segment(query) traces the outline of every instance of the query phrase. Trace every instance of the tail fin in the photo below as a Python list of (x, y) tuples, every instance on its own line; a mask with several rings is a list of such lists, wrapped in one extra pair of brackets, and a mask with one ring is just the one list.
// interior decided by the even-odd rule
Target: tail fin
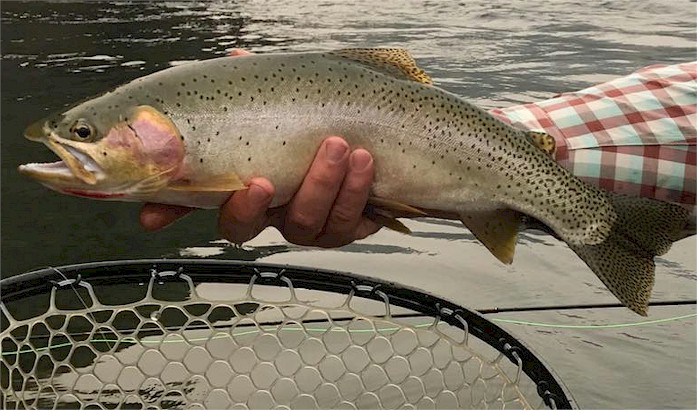
[(674, 241), (682, 238), (683, 231), (689, 222), (689, 211), (681, 206), (650, 199), (624, 196), (610, 193), (608, 196), (618, 216), (610, 234), (604, 242), (594, 245), (569, 245), (623, 304), (640, 315), (647, 316), (648, 304), (654, 282), (654, 257), (666, 253)]

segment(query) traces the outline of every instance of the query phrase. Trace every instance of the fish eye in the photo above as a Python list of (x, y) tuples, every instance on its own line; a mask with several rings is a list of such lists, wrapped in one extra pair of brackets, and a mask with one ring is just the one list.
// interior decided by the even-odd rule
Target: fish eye
[(73, 134), (80, 140), (86, 140), (94, 136), (94, 131), (92, 127), (88, 124), (82, 121), (78, 121), (72, 129)]

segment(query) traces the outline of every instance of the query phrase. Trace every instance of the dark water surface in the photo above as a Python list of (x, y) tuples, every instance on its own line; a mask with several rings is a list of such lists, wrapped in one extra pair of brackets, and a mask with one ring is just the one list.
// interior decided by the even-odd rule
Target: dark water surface
[[(289, 245), (270, 229), (241, 249), (217, 240), (215, 211), (198, 212), (160, 233), (144, 233), (137, 223), (139, 205), (91, 201), (59, 195), (19, 176), (15, 168), (21, 163), (56, 160), (49, 150), (22, 138), (22, 129), (43, 115), (132, 79), (182, 62), (219, 56), (237, 46), (257, 52), (317, 50), (365, 46), (407, 47), (438, 85), (486, 107), (504, 106), (551, 97), (560, 92), (582, 88), (657, 63), (675, 63), (695, 60), (695, 3), (687, 1), (502, 1), (432, 2), (387, 0), (376, 2), (243, 1), (199, 3), (78, 3), (2, 2), (2, 277), (11, 276), (36, 267), (98, 260), (150, 257), (208, 256), (300, 264), (364, 273), (420, 287), (473, 308), (500, 306), (614, 302), (599, 281), (565, 246), (548, 237), (523, 234), (514, 267), (499, 265), (462, 228), (429, 220), (408, 223), (415, 233), (413, 238), (386, 232), (338, 250), (316, 250)], [(507, 326), (543, 356), (562, 377), (583, 408), (693, 408), (697, 406), (696, 326), (694, 318), (657, 325), (598, 330)], [(694, 299), (697, 294), (695, 268), (695, 238), (678, 242), (671, 252), (659, 260), (655, 300)], [(507, 315), (514, 319), (578, 325), (634, 322), (642, 320), (624, 309)], [(695, 312), (695, 306), (653, 309), (650, 319), (661, 319)]]

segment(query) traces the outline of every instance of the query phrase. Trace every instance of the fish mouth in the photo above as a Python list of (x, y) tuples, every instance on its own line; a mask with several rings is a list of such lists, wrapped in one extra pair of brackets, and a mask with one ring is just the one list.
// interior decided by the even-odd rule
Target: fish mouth
[(51, 183), (82, 183), (93, 187), (105, 174), (103, 170), (95, 160), (87, 153), (74, 146), (72, 141), (62, 139), (56, 136), (51, 135), (42, 142), (48, 147), (62, 160), (50, 163), (32, 163), (20, 165), (18, 169), (20, 173), (36, 179), (42, 182)]

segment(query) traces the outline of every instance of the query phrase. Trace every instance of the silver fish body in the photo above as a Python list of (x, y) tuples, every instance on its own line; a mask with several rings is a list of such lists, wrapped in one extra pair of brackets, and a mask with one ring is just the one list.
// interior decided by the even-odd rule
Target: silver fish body
[[(372, 195), (419, 209), (438, 210), (458, 216), (501, 261), (510, 262), (521, 215), (530, 216), (548, 226), (577, 252), (625, 304), (644, 314), (653, 279), (653, 255), (664, 250), (675, 240), (674, 228), (684, 224), (683, 209), (659, 202), (621, 200), (579, 180), (560, 166), (523, 131), (510, 127), (472, 104), (429, 84), (428, 78), (401, 51), (347, 50), (323, 53), (279, 54), (219, 58), (178, 66), (142, 77), (29, 128), (28, 137), (40, 140), (47, 137), (54, 145), (79, 144), (67, 151), (86, 151), (85, 144), (106, 144), (115, 147), (144, 145), (134, 163), (149, 165), (148, 175), (159, 175), (139, 191), (133, 188), (118, 195), (109, 187), (113, 199), (162, 202), (200, 207), (216, 207), (253, 177), (264, 176), (276, 186), (274, 205), (286, 204), (297, 190), (322, 140), (331, 135), (343, 136), (352, 147), (362, 147), (373, 153), (376, 169)], [(654, 210), (652, 216), (669, 223), (660, 237), (639, 227), (639, 238), (626, 241), (623, 233), (636, 229), (641, 219), (627, 217), (627, 207)], [(624, 291), (617, 283), (617, 269), (640, 274), (634, 289)], [(113, 143), (127, 140), (125, 127), (115, 139), (115, 125), (126, 122), (138, 143)], [(80, 120), (88, 124), (93, 135), (85, 142), (75, 135)], [(152, 164), (145, 160), (160, 145), (171, 149)], [(108, 167), (102, 167), (98, 179), (108, 180)], [(79, 193), (90, 192), (90, 183), (82, 182)], [(87, 153), (99, 169), (100, 156)], [(607, 249), (616, 250), (618, 241), (622, 243), (620, 255)], [(642, 255), (639, 265), (629, 255)], [(93, 192), (101, 186), (91, 182)], [(609, 253), (616, 261), (606, 261)]]

